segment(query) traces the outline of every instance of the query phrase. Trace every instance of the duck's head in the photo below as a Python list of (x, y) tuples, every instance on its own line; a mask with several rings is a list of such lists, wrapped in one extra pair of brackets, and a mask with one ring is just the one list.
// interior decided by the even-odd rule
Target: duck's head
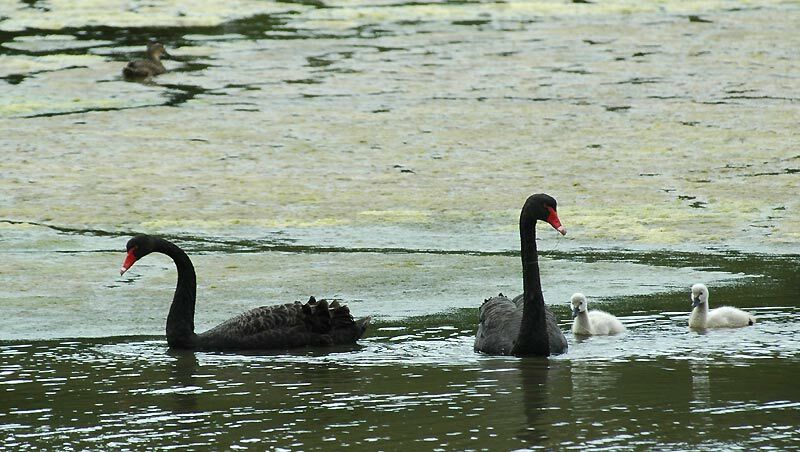
[(151, 42), (147, 44), (147, 54), (153, 58), (159, 59), (163, 56), (171, 56), (167, 52), (165, 48), (162, 43), (156, 42)]
[(578, 316), (582, 312), (586, 312), (587, 308), (587, 300), (585, 296), (581, 293), (576, 293), (571, 296), (572, 317), (574, 318)]
[(707, 287), (703, 284), (699, 283), (692, 286), (691, 290), (692, 308), (696, 307), (702, 304), (707, 304), (708, 298), (709, 293)]

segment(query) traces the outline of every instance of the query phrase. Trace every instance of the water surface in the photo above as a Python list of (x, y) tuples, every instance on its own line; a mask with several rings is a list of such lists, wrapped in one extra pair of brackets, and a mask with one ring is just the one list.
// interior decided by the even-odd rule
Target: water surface
[[(10, 449), (124, 449), (181, 448), (310, 450), (346, 446), (369, 450), (647, 449), (670, 450), (793, 449), (800, 441), (800, 394), (792, 381), (800, 360), (798, 258), (800, 254), (800, 154), (797, 150), (799, 10), (797, 2), (486, 2), (320, 1), (276, 2), (239, 0), (212, 6), (179, 2), (7, 2), (0, 4), (0, 432), (0, 447)], [(319, 297), (343, 299), (356, 316), (374, 315), (374, 329), (353, 349), (231, 354), (169, 352), (162, 335), (176, 275), (170, 260), (152, 255), (118, 278), (126, 239), (138, 232), (166, 235), (190, 253), (198, 272), (197, 328), (201, 331), (253, 306)], [(589, 295), (591, 306), (615, 312), (629, 328), (622, 336), (581, 339), (568, 335), (569, 353), (546, 360), (487, 357), (472, 352), (477, 307), (486, 296), (521, 291), (517, 219), (524, 197), (541, 190), (557, 197), (566, 238), (543, 226), (538, 231), (544, 296), (568, 333), (567, 300), (575, 290)], [(710, 285), (712, 307), (726, 302), (756, 314), (756, 326), (739, 330), (688, 331), (688, 288), (697, 281)], [(152, 38), (169, 48), (168, 73), (148, 82), (125, 82), (119, 71)]]
[[(425, 449), (598, 448), (721, 449), (790, 448), (797, 446), (797, 412), (800, 407), (800, 395), (790, 376), (799, 363), (797, 326), (787, 317), (796, 316), (798, 308), (758, 310), (758, 328), (700, 334), (686, 331), (685, 320), (662, 315), (634, 327), (622, 338), (597, 338), (577, 343), (570, 335), (571, 352), (552, 360), (484, 357), (471, 352), (471, 325), (380, 327), (355, 350), (246, 355), (167, 352), (164, 341), (123, 338), (7, 344), (0, 346), (4, 406), (3, 446), (151, 448), (179, 447), (324, 449), (345, 446), (379, 449), (413, 445)], [(777, 335), (788, 339), (778, 344)]]

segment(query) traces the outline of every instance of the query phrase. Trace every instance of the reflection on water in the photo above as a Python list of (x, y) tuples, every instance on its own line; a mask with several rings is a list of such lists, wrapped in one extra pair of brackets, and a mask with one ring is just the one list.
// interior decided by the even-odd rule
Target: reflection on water
[(166, 447), (170, 446), (322, 449), (343, 446), (361, 446), (379, 449), (402, 443), (430, 449), (517, 448), (655, 447), (672, 450), (770, 446), (785, 449), (800, 440), (796, 413), (800, 408), (800, 392), (791, 380), (800, 360), (795, 323), (796, 308), (776, 309), (756, 327), (699, 334), (686, 330), (684, 320), (636, 327), (620, 338), (574, 341), (568, 354), (551, 360), (489, 357), (473, 353), (471, 331), (451, 326), (424, 329), (384, 327), (384, 335), (364, 340), (358, 347), (330, 352), (312, 350), (269, 354), (227, 354), (166, 351), (164, 341), (117, 339), (7, 343), (0, 346), (0, 418), (4, 418), (1, 445), (8, 448)]
[(199, 389), (195, 382), (196, 369), (198, 368), (198, 360), (194, 353), (190, 352), (176, 351), (167, 352), (176, 359), (171, 367), (170, 381), (175, 385), (165, 391), (165, 393), (170, 395), (174, 400), (175, 404), (174, 412), (185, 413), (193, 411), (197, 408), (197, 399), (196, 390)]
[(688, 361), (691, 373), (691, 384), (693, 399), (691, 403), (700, 406), (706, 406), (710, 403), (711, 389), (711, 385), (709, 375), (709, 360), (701, 360)]

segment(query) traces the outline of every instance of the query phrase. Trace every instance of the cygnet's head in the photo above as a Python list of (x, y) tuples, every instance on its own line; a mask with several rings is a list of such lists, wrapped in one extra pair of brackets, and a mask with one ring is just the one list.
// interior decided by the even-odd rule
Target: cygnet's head
[(703, 284), (699, 283), (692, 286), (691, 290), (692, 308), (696, 307), (702, 304), (707, 304), (708, 298), (709, 293), (707, 287)]
[(572, 314), (573, 318), (577, 317), (580, 312), (586, 312), (587, 308), (587, 300), (585, 296), (581, 293), (574, 293), (571, 298)]

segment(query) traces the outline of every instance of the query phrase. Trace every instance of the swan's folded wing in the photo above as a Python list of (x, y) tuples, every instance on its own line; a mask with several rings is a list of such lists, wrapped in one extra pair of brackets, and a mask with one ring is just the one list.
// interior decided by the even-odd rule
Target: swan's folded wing
[(239, 348), (246, 349), (291, 347), (293, 343), (306, 338), (306, 329), (301, 304), (293, 303), (255, 308), (236, 316), (199, 335), (203, 348)]
[(270, 349), (354, 343), (364, 332), (368, 321), (356, 323), (350, 313), (348, 308), (335, 301), (329, 304), (326, 300), (317, 301), (312, 297), (306, 304), (298, 302), (280, 305), (259, 307), (228, 320), (199, 336), (204, 348)]
[(511, 352), (515, 340), (518, 336), (522, 312), (511, 300), (504, 296), (498, 296), (485, 300), (480, 309), (478, 328), (474, 345), (475, 351), (493, 354), (507, 355)]

